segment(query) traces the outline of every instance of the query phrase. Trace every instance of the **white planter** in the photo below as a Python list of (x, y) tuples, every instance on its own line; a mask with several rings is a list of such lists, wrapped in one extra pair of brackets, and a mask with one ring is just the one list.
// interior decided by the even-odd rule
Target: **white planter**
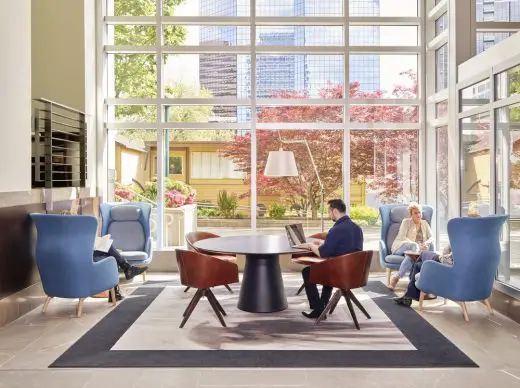
[[(197, 227), (197, 206), (196, 204), (186, 205), (176, 208), (164, 208), (164, 246), (168, 247), (185, 245), (185, 236), (187, 233), (196, 231)], [(153, 208), (151, 216), (151, 230), (152, 238), (156, 241), (157, 233), (157, 209)]]

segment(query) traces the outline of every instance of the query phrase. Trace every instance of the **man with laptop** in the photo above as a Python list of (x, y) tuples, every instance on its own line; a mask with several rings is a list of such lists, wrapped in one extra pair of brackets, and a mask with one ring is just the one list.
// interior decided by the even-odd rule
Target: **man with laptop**
[[(325, 240), (317, 240), (311, 243), (299, 244), (298, 247), (310, 249), (317, 256), (323, 258), (331, 258), (363, 250), (363, 233), (361, 228), (346, 215), (346, 204), (340, 199), (328, 200), (328, 214), (330, 219), (336, 222), (326, 236)], [(302, 272), (305, 288), (311, 311), (310, 313), (302, 312), (305, 317), (314, 319), (320, 316), (323, 310), (329, 301), (332, 293), (332, 287), (323, 285), (321, 297), (318, 290), (317, 285), (309, 282), (310, 273), (311, 267), (305, 267)]]

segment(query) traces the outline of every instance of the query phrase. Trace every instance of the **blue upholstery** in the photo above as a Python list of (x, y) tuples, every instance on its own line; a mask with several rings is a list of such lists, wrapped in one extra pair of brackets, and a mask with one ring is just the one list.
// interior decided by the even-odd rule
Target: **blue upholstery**
[[(380, 207), (379, 210), (382, 223), (381, 230), (381, 238), (379, 242), (379, 252), (380, 264), (383, 268), (394, 269), (398, 269), (405, 256), (391, 255), (391, 247), (398, 233), (402, 220), (406, 218), (409, 218), (408, 205), (404, 204), (388, 204)], [(421, 205), (423, 218), (431, 225), (431, 223), (433, 216), (433, 207), (426, 205)], [(434, 249), (433, 245), (430, 249)]]
[(125, 203), (118, 202), (114, 203), (104, 203), (100, 205), (100, 209), (102, 221), (101, 235), (111, 234), (114, 247), (122, 251), (120, 255), (133, 265), (148, 265), (152, 260), (152, 241), (150, 233), (150, 227), (151, 205), (147, 203), (135, 202), (131, 202)]
[(490, 296), (501, 255), (500, 240), (500, 234), (502, 226), (507, 219), (506, 215), (493, 215), (484, 217), (467, 217), (451, 219), (448, 223), (448, 234), (453, 256), (453, 266), (443, 264), (430, 260), (423, 263), (421, 269), (421, 275), (416, 284), (417, 288), (424, 292), (429, 293), (455, 301), (467, 302), (485, 300)]
[(107, 257), (97, 262), (93, 261), (94, 244), (97, 231), (97, 218), (90, 216), (39, 214), (31, 214), (31, 218), (37, 229), (36, 252), (36, 260), (44, 291), (49, 297), (76, 298), (85, 298), (115, 287), (119, 281), (119, 277), (116, 260), (112, 257)]

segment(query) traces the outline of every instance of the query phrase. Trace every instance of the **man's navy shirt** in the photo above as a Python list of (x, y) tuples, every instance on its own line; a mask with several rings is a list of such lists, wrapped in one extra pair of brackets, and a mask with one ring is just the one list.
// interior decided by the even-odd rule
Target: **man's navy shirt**
[(360, 227), (355, 223), (346, 215), (336, 221), (333, 227), (329, 231), (323, 244), (319, 248), (320, 256), (324, 258), (331, 257), (341, 256), (346, 254), (363, 250), (363, 233)]

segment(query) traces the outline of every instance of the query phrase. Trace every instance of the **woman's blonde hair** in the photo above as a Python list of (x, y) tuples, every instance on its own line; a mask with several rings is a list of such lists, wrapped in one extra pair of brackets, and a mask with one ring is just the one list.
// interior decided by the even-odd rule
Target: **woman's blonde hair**
[(420, 205), (416, 202), (411, 202), (408, 206), (408, 210), (410, 215), (412, 215), (413, 210), (417, 209), (422, 215), (422, 209), (421, 205)]

